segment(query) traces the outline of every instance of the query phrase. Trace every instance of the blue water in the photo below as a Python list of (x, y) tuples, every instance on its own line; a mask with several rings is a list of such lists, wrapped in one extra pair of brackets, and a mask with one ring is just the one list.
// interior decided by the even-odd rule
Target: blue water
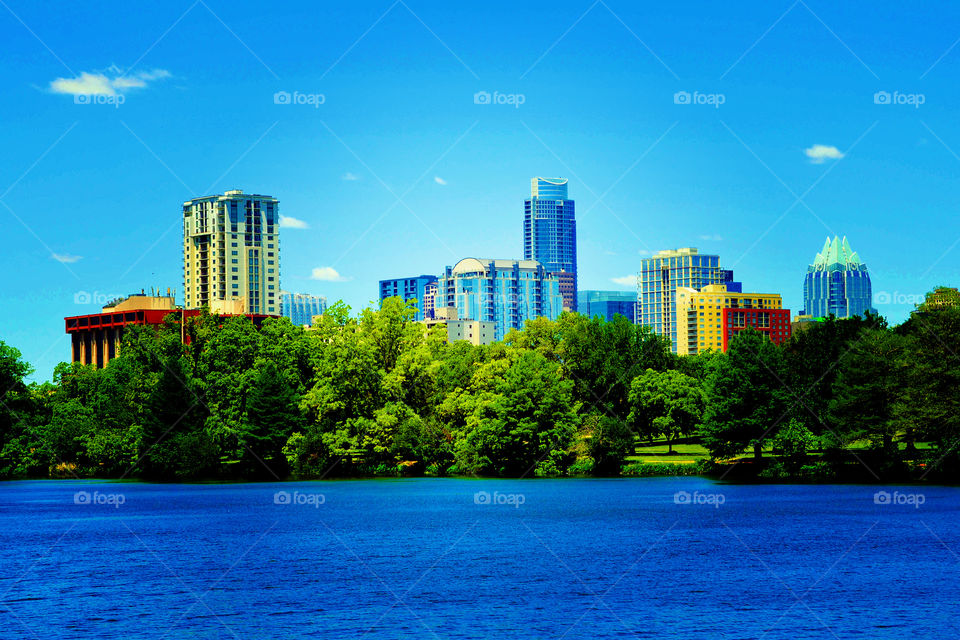
[(957, 610), (960, 603), (960, 489), (936, 487), (890, 487), (891, 504), (875, 504), (875, 486), (728, 486), (697, 478), (497, 481), (440, 479), (232, 485), (165, 485), (63, 481), (0, 483), (0, 638), (234, 638), (245, 639), (328, 638), (765, 638), (960, 638)]

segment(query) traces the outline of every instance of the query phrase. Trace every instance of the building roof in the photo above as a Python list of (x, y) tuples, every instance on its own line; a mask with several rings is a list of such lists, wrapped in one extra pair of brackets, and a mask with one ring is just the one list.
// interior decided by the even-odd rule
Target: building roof
[(536, 270), (541, 264), (535, 260), (493, 259), (466, 258), (459, 261), (452, 269), (452, 275), (459, 275), (465, 273), (480, 272), (488, 270), (489, 265), (493, 263), (495, 269), (511, 269), (517, 266), (521, 269)]
[(816, 256), (812, 266), (815, 267), (825, 267), (836, 264), (839, 264), (859, 267), (863, 265), (857, 253), (853, 251), (845, 235), (842, 240), (835, 236), (832, 241), (828, 236), (822, 249)]

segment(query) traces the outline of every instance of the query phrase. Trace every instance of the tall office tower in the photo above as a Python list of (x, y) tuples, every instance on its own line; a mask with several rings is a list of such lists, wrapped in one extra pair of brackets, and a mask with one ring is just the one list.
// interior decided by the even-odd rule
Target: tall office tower
[(733, 282), (733, 272), (720, 268), (718, 255), (699, 254), (696, 248), (681, 248), (676, 250), (661, 251), (651, 257), (642, 260), (640, 275), (640, 324), (651, 327), (655, 332), (670, 339), (674, 354), (678, 348), (676, 294), (678, 287), (698, 289), (714, 284), (733, 285), (731, 291), (740, 289), (740, 283)]
[(564, 310), (577, 311), (577, 256), (575, 202), (568, 198), (568, 183), (567, 179), (535, 177), (531, 181), (531, 197), (525, 200), (524, 223), (524, 260), (537, 260), (558, 281), (563, 299)]
[(541, 317), (556, 319), (563, 309), (563, 301), (556, 278), (547, 273), (543, 266), (532, 260), (509, 260), (465, 258), (452, 267), (447, 266), (444, 274), (439, 278), (436, 305), (437, 312), (443, 311), (442, 307), (456, 307), (458, 320), (490, 321), (494, 323), (494, 340), (501, 340), (511, 328), (522, 329), (525, 325), (526, 320)]
[(207, 306), (212, 312), (279, 315), (279, 215), (277, 199), (266, 195), (245, 194), (240, 190), (229, 190), (222, 194), (191, 199), (183, 203), (184, 263), (184, 284), (185, 308), (192, 309)]
[(292, 324), (302, 326), (312, 326), (312, 316), (322, 315), (327, 309), (327, 299), (322, 296), (317, 296), (301, 293), (296, 293), (280, 291), (280, 315), (290, 318)]
[(801, 315), (809, 315), (815, 317), (825, 317), (832, 315), (841, 318), (863, 315), (867, 312), (876, 313), (872, 305), (872, 287), (866, 264), (862, 263), (857, 253), (853, 251), (845, 236), (842, 240), (835, 236), (831, 241), (828, 237), (822, 250), (817, 254), (813, 263), (808, 266), (803, 289), (805, 306)]
[(421, 275), (413, 277), (379, 280), (379, 297), (381, 304), (388, 297), (401, 297), (405, 301), (416, 300), (417, 313), (414, 319), (419, 322), (428, 318), (428, 309), (432, 309), (433, 299), (427, 287), (438, 280), (436, 275)]

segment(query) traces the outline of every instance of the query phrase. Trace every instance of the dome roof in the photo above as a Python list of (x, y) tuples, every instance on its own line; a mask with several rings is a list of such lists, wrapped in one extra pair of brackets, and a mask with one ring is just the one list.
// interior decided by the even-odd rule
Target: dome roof
[(452, 272), (453, 275), (479, 271), (485, 271), (487, 267), (487, 263), (475, 258), (466, 258), (461, 260), (453, 267)]

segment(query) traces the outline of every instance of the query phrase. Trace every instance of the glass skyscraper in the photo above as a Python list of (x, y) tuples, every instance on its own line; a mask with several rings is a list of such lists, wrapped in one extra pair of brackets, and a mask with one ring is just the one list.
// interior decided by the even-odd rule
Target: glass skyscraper
[(524, 213), (524, 260), (537, 260), (558, 281), (564, 308), (573, 311), (577, 311), (577, 255), (575, 209), (575, 202), (568, 198), (568, 183), (567, 179), (535, 177), (531, 181), (531, 197), (525, 200)]
[(623, 315), (632, 323), (637, 322), (638, 310), (637, 291), (579, 290), (578, 295), (578, 313), (588, 317), (600, 316), (609, 322), (613, 320), (616, 314)]
[(724, 284), (730, 292), (742, 290), (740, 283), (733, 281), (733, 271), (720, 268), (719, 255), (699, 254), (697, 248), (681, 248), (676, 250), (665, 250), (641, 261), (639, 301), (640, 299), (640, 324), (651, 327), (655, 332), (671, 339), (672, 351), (677, 352), (677, 287), (699, 290), (710, 284)]
[(326, 311), (327, 301), (325, 297), (306, 294), (281, 291), (280, 296), (281, 315), (290, 318), (292, 324), (301, 326), (305, 325), (312, 326), (312, 318), (317, 315), (321, 315)]
[(876, 313), (872, 305), (872, 287), (866, 264), (862, 263), (857, 253), (853, 251), (846, 237), (841, 240), (836, 236), (831, 240), (828, 236), (821, 251), (817, 254), (813, 263), (808, 266), (803, 288), (804, 300), (804, 309), (800, 314), (816, 317), (826, 317), (832, 314), (838, 318), (862, 316), (867, 312)]
[(456, 307), (458, 320), (490, 321), (494, 323), (494, 340), (501, 340), (511, 328), (522, 329), (528, 319), (543, 317), (554, 319), (562, 313), (563, 301), (556, 278), (552, 277), (538, 262), (530, 260), (502, 260), (465, 258), (452, 267), (446, 267), (445, 273), (439, 278), (436, 302), (436, 307)]
[(427, 309), (432, 308), (434, 293), (430, 285), (437, 282), (437, 275), (421, 275), (413, 277), (379, 280), (379, 297), (381, 304), (386, 298), (398, 296), (407, 301), (416, 300), (417, 313), (414, 319), (419, 322), (432, 317), (432, 313)]

